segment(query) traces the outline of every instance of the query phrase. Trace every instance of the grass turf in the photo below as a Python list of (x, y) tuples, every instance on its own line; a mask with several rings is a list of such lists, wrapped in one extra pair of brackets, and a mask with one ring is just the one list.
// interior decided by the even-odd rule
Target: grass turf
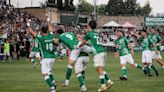
[[(33, 69), (32, 64), (23, 58), (22, 58), (18, 61), (14, 60), (11, 62), (0, 62), (0, 92), (48, 92), (48, 86), (44, 80), (40, 72), (40, 65), (38, 64), (36, 68), (37, 69)], [(106, 66), (105, 68), (108, 74), (110, 74), (111, 79), (114, 81), (114, 86), (108, 91), (106, 92), (164, 92), (164, 71), (157, 62), (153, 62), (159, 72), (160, 76), (156, 77), (154, 71), (152, 77), (145, 76), (141, 70), (132, 68), (128, 65), (127, 64), (128, 81), (121, 81), (117, 78), (121, 75), (120, 63), (119, 65), (119, 59), (115, 58), (113, 53), (108, 53), (107, 59)], [(57, 92), (79, 92), (79, 84), (74, 73), (72, 75), (70, 81), (70, 86), (66, 88), (59, 87), (61, 83), (64, 82), (67, 64), (66, 60), (66, 56), (62, 62), (55, 62), (53, 69), (53, 72), (58, 85), (57, 90)], [(91, 58), (86, 70), (86, 85), (88, 89), (88, 91), (86, 92), (97, 92), (99, 85), (98, 75), (93, 65), (92, 56), (90, 56)], [(134, 57), (135, 61), (139, 64), (141, 64), (141, 54), (140, 52), (136, 52)], [(160, 54), (164, 57), (164, 51)]]

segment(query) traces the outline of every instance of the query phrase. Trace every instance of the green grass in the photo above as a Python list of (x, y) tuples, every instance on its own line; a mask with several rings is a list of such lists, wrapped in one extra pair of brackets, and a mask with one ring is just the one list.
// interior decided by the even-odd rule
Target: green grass
[[(0, 62), (0, 92), (48, 92), (48, 87), (42, 76), (40, 72), (40, 65), (38, 64), (36, 69), (33, 69), (32, 64), (23, 58), (19, 61), (15, 61), (3, 63), (4, 62)], [(111, 88), (109, 92), (164, 92), (164, 69), (161, 68), (160, 65), (155, 62), (154, 63), (158, 70), (160, 74), (159, 78), (155, 76), (154, 71), (152, 77), (146, 77), (141, 70), (131, 68), (130, 65), (127, 65), (128, 75), (128, 81), (121, 81), (117, 78), (121, 75), (120, 63), (119, 65), (119, 59), (115, 58), (113, 53), (108, 53), (108, 56), (106, 66), (106, 71), (110, 74), (111, 78), (114, 82), (114, 86)], [(57, 62), (54, 64), (53, 71), (56, 80), (58, 85), (57, 90), (57, 92), (79, 92), (79, 84), (74, 73), (72, 74), (69, 87), (65, 88), (60, 87), (60, 84), (64, 81), (65, 77), (65, 73), (67, 65), (66, 58), (65, 58), (63, 62)], [(92, 57), (91, 55), (90, 61), (86, 70), (86, 83), (88, 90), (87, 92), (96, 92), (99, 86), (98, 74), (97, 74), (95, 69), (93, 65)], [(141, 64), (141, 53), (137, 52), (134, 57), (135, 61), (139, 64)], [(164, 57), (164, 52), (161, 52), (162, 56)]]

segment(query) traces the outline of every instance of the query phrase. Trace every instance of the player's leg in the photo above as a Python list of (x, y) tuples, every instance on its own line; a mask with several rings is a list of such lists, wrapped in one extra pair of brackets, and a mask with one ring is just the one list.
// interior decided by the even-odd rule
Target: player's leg
[(102, 92), (107, 90), (106, 81), (104, 73), (104, 68), (105, 64), (104, 55), (106, 54), (102, 53), (98, 53), (100, 54), (96, 54), (94, 57), (94, 65), (96, 68), (99, 75), (99, 78), (101, 86), (98, 90), (98, 92)]
[(144, 73), (146, 76), (147, 73), (145, 69), (143, 69), (145, 68), (140, 65), (136, 63), (134, 63), (134, 60), (131, 54), (130, 53), (127, 57), (127, 60), (130, 65), (135, 68), (141, 69)]
[(156, 74), (157, 77), (159, 74), (157, 70), (153, 64), (152, 61), (152, 52), (151, 51), (147, 51), (146, 57), (149, 65), (148, 68), (153, 70)]
[(41, 70), (43, 75), (46, 82), (50, 88), (50, 91), (52, 92), (56, 92), (56, 86), (53, 82), (53, 80), (51, 79), (49, 75), (51, 70), (51, 64), (52, 60), (51, 62), (52, 59), (42, 59), (41, 64)]
[[(106, 83), (106, 85), (108, 89), (111, 88), (114, 83), (113, 80), (112, 82), (110, 77), (104, 69), (103, 73), (105, 77)], [(101, 57), (104, 57), (104, 64), (106, 62), (106, 58), (107, 54), (105, 52), (104, 55)]]
[(159, 50), (157, 54), (155, 51), (152, 51), (152, 59), (155, 59), (156, 60), (158, 64), (160, 64), (163, 69), (164, 67), (164, 63), (160, 60), (162, 60), (162, 57)]
[(71, 51), (69, 57), (67, 69), (66, 74), (66, 79), (63, 85), (62, 83), (62, 86), (65, 87), (69, 86), (69, 80), (71, 76), (72, 72), (72, 69), (75, 63), (75, 62), (77, 59), (80, 53), (80, 49), (75, 49)]
[(49, 76), (53, 84), (56, 86), (56, 84), (54, 76), (52, 72), (52, 70), (55, 59), (51, 59), (50, 65), (50, 69), (51, 69), (49, 73)]
[[(84, 91), (88, 90), (87, 89), (85, 85), (85, 81), (83, 73), (84, 73), (84, 69), (86, 64), (89, 60), (89, 57), (85, 58), (87, 57), (79, 57), (76, 62), (75, 65), (75, 72), (77, 76), (78, 82), (79, 80), (80, 87), (80, 91), (84, 92)], [(84, 63), (85, 63), (85, 64), (84, 65)]]
[(128, 54), (127, 56), (127, 60), (130, 65), (135, 68), (142, 69), (143, 69), (142, 66), (136, 63), (134, 63), (134, 60), (131, 54)]
[[(38, 61), (41, 62), (41, 59), (40, 52), (35, 52), (35, 54), (34, 54)], [(34, 59), (34, 65), (33, 63), (34, 69), (36, 67), (37, 63), (36, 59), (35, 61)]]
[(11, 62), (10, 57), (10, 52), (7, 52), (7, 61), (8, 59), (10, 63)]
[(142, 51), (142, 61), (143, 67), (143, 71), (145, 71), (145, 75), (152, 76), (150, 72), (150, 68), (149, 70), (148, 65), (146, 55), (146, 51)]
[(6, 62), (6, 52), (4, 52), (3, 62)]
[(35, 68), (37, 62), (36, 61), (34, 58), (36, 53), (32, 51), (31, 51), (29, 55), (29, 59), (31, 63), (32, 63), (34, 68)]
[(126, 59), (126, 55), (124, 56), (120, 56), (120, 61), (122, 73), (122, 77), (121, 75), (120, 80), (127, 80), (127, 73), (126, 64), (127, 60)]

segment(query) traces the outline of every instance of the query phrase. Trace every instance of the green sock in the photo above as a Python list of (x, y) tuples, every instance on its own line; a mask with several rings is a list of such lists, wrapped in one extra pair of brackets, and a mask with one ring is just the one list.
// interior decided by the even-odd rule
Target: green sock
[(127, 71), (126, 67), (123, 67), (122, 70), (122, 75), (123, 77), (127, 77)]
[(54, 86), (54, 83), (53, 85), (51, 78), (50, 80), (49, 76), (46, 76), (45, 79), (47, 83), (49, 86), (50, 87)]
[(105, 84), (105, 76), (103, 75), (101, 75), (99, 76), (100, 80), (100, 84)]
[(136, 68), (142, 69), (142, 66), (138, 64), (135, 64)]
[(77, 77), (79, 81), (80, 85), (81, 88), (84, 84), (84, 80), (82, 74), (78, 74)]
[(151, 69), (153, 69), (156, 73), (157, 71), (154, 65), (152, 64), (150, 65)]
[(82, 75), (85, 82), (85, 71), (82, 71)]
[(145, 71), (146, 70), (148, 75), (151, 75), (150, 69), (147, 65), (147, 67), (145, 67)]
[(55, 81), (54, 77), (52, 73), (51, 74), (50, 72), (49, 77), (51, 80), (54, 85), (55, 83)]
[(105, 79), (107, 82), (110, 78), (107, 74), (105, 70), (103, 73), (105, 77)]
[(34, 65), (36, 62), (34, 59), (31, 59), (32, 64)]
[(74, 68), (70, 65), (69, 64), (67, 70), (66, 75), (66, 79), (69, 80), (72, 73), (72, 68)]

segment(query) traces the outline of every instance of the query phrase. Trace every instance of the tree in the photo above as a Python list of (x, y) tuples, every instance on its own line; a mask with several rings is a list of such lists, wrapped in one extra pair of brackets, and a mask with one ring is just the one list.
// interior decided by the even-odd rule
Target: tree
[(106, 12), (110, 15), (116, 15), (123, 14), (124, 10), (122, 9), (126, 9), (122, 7), (124, 6), (123, 0), (109, 0), (109, 1), (106, 7), (105, 12)]
[(91, 13), (92, 12), (94, 8), (93, 5), (92, 5), (84, 0), (79, 0), (79, 5), (77, 6), (77, 10), (78, 12), (82, 12)]
[(102, 5), (104, 4), (97, 6), (97, 12), (100, 14), (105, 14), (106, 5)]
[(137, 3), (137, 0), (109, 0), (109, 1), (106, 7), (105, 12), (106, 12), (110, 15), (149, 15), (152, 9), (150, 6), (150, 4), (151, 3), (147, 2), (144, 7), (141, 7), (139, 3)]
[(136, 13), (136, 9), (138, 5), (136, 0), (127, 0), (124, 2), (125, 8), (124, 7), (125, 11), (124, 10), (125, 14), (135, 15)]
[(142, 13), (144, 16), (148, 16), (151, 12), (152, 8), (151, 9), (150, 3), (146, 3), (143, 7), (142, 9)]

